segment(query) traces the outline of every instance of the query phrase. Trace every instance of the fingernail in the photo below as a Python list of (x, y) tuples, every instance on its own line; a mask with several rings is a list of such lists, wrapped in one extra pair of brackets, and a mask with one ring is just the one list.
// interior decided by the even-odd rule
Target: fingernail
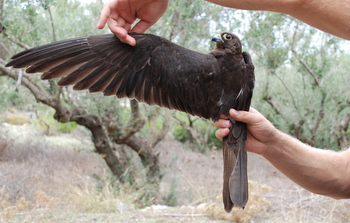
[(228, 128), (232, 127), (230, 126), (230, 122), (231, 121), (227, 120), (223, 123), (224, 127)]

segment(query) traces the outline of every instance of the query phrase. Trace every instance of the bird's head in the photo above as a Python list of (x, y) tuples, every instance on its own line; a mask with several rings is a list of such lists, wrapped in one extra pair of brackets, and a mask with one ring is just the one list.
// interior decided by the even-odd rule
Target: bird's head
[(216, 50), (224, 50), (224, 51), (232, 53), (236, 55), (237, 54), (241, 55), (242, 53), (242, 45), (240, 40), (235, 34), (228, 32), (222, 32), (224, 33), (216, 34), (216, 35), (212, 37), (212, 41), (216, 42)]

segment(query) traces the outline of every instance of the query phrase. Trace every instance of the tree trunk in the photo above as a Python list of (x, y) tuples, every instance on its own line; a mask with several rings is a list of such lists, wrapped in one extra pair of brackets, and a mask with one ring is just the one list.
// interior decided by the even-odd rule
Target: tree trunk
[(162, 177), (161, 169), (159, 163), (159, 154), (156, 154), (153, 149), (160, 140), (164, 138), (170, 126), (170, 114), (168, 110), (166, 110), (165, 118), (162, 130), (151, 139), (145, 139), (140, 136), (135, 134), (144, 126), (145, 120), (141, 116), (139, 110), (139, 103), (135, 100), (130, 100), (130, 105), (132, 113), (131, 119), (128, 121), (128, 125), (123, 128), (119, 127), (116, 119), (116, 115), (114, 110), (108, 111), (104, 116), (103, 120), (107, 129), (109, 136), (115, 143), (119, 144), (123, 144), (127, 145), (138, 154), (144, 167), (146, 168), (147, 174), (147, 182), (155, 186), (153, 187), (159, 189), (159, 183)]

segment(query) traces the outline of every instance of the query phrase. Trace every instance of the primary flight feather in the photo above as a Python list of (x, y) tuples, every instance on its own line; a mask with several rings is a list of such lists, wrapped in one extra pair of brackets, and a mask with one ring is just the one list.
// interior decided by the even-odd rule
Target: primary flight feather
[[(238, 37), (232, 33), (224, 32), (213, 37), (212, 41), (216, 41), (216, 48), (206, 55), (177, 45), (161, 37), (149, 34), (130, 33), (136, 40), (136, 46), (131, 46), (123, 43), (113, 34), (98, 35), (64, 40), (33, 48), (14, 55), (6, 66), (17, 68), (26, 68), (27, 73), (43, 72), (42, 79), (62, 78), (57, 83), (61, 86), (72, 85), (75, 90), (82, 90), (86, 89), (92, 92), (101, 92), (105, 95), (115, 95), (119, 98), (132, 98), (150, 105), (156, 105), (185, 112), (189, 114), (216, 121), (223, 115), (229, 117), (229, 108), (249, 111), (254, 85), (254, 67), (250, 55), (246, 52), (242, 52), (242, 46)], [(244, 145), (247, 135), (245, 124), (230, 118), (231, 126), (229, 135), (223, 139), (224, 174), (223, 199), (225, 210), (229, 213), (234, 206), (244, 208), (248, 199), (247, 164), (247, 153)]]

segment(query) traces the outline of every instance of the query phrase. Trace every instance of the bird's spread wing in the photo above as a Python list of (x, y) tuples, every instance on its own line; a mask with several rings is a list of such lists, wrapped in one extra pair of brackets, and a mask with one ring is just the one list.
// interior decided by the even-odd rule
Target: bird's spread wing
[(123, 43), (113, 34), (106, 34), (93, 36), (70, 39), (41, 46), (24, 51), (12, 57), (12, 61), (6, 65), (16, 68), (26, 68), (28, 73), (44, 72), (41, 79), (63, 78), (57, 83), (62, 86), (73, 85), (75, 90), (82, 90), (87, 89), (91, 92), (102, 92), (106, 95), (115, 95), (120, 98), (124, 97), (133, 98), (151, 105), (156, 105), (182, 111), (208, 119), (217, 115), (212, 113), (217, 111), (215, 101), (219, 100), (221, 92), (211, 92), (211, 85), (220, 85), (222, 81), (216, 70), (215, 59), (209, 54), (202, 54), (179, 46), (163, 38), (149, 34), (130, 34), (136, 39), (137, 45), (133, 47)]
[[(42, 79), (62, 78), (58, 83), (60, 86), (74, 85), (74, 89), (79, 90), (87, 89), (91, 92), (102, 92), (106, 95), (114, 95), (121, 97), (136, 98), (138, 101), (182, 111), (208, 119), (218, 120), (221, 114), (228, 115), (229, 109), (233, 107), (238, 110), (249, 110), (254, 84), (254, 67), (248, 53), (242, 52), (240, 40), (233, 34), (225, 32), (212, 39), (217, 43), (217, 48), (208, 54), (202, 54), (179, 46), (161, 37), (148, 34), (130, 34), (135, 38), (137, 43), (135, 47), (122, 43), (114, 34), (110, 34), (76, 38), (45, 45), (22, 52), (12, 57), (12, 61), (6, 65), (16, 68), (27, 68), (27, 73), (43, 72)], [(247, 166), (247, 154), (244, 146), (247, 135), (246, 124), (234, 121), (231, 117), (230, 121), (232, 125), (229, 135), (223, 139), (224, 167), (224, 175), (223, 198), (226, 211), (230, 212), (233, 206), (245, 207), (248, 197)], [(242, 56), (244, 60), (236, 60)]]

